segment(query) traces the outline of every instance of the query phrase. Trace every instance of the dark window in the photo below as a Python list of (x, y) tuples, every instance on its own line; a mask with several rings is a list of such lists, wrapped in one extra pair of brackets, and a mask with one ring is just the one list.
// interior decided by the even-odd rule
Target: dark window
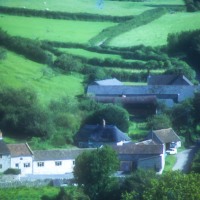
[(26, 168), (30, 167), (30, 163), (24, 163), (24, 168)]
[(55, 161), (55, 165), (57, 166), (61, 166), (62, 164), (62, 162), (60, 161)]
[(44, 162), (39, 162), (37, 163), (38, 167), (44, 167)]

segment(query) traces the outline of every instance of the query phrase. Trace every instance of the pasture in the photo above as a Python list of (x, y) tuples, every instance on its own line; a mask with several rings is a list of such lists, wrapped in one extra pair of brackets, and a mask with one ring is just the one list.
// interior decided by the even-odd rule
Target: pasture
[(104, 2), (100, 7), (98, 4), (98, 0), (60, 0), (55, 2), (55, 0), (46, 0), (42, 1), (28, 0), (30, 1), (24, 0), (17, 1), (13, 0), (0, 0), (0, 5), (4, 6), (31, 9), (43, 10), (58, 11), (74, 13), (87, 13), (103, 15), (122, 16), (132, 15), (136, 15), (141, 13), (145, 10), (151, 9), (151, 7), (149, 6), (145, 6), (143, 2), (139, 3), (132, 2), (104, 1)]
[(178, 12), (171, 14), (169, 13), (147, 24), (131, 30), (131, 31), (124, 33), (112, 39), (110, 43), (109, 44), (110, 46), (125, 47), (129, 46), (140, 45), (142, 44), (146, 46), (158, 46), (165, 45), (167, 44), (167, 40), (168, 34), (173, 33), (179, 33), (183, 31), (186, 31), (200, 29), (200, 13), (192, 13)]
[(63, 20), (47, 19), (41, 18), (25, 17), (17, 16), (1, 15), (0, 20), (0, 27), (11, 35), (14, 36), (19, 36), (32, 39), (43, 40), (57, 41), (66, 42), (83, 43), (87, 43), (89, 39), (97, 34), (105, 28), (110, 26), (115, 23), (101, 22), (87, 22), (81, 21)]
[(37, 94), (41, 103), (45, 104), (49, 103), (49, 101), (58, 99), (64, 96), (75, 96), (83, 93), (83, 88), (82, 83), (83, 79), (81, 75), (77, 75), (73, 74), (69, 75), (64, 75), (54, 71), (47, 66), (28, 60), (23, 57), (9, 51), (5, 60), (0, 60), (0, 76), (1, 84), (0, 88), (6, 86), (16, 88), (26, 87), (31, 88), (36, 91)]

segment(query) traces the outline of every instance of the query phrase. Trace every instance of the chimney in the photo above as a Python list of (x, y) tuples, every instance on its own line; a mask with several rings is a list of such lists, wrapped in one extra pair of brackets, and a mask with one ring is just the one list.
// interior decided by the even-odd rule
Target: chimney
[(0, 131), (0, 140), (4, 139), (3, 138), (3, 135), (1, 129)]
[(103, 128), (105, 128), (106, 124), (105, 118), (104, 120), (103, 118), (102, 123)]

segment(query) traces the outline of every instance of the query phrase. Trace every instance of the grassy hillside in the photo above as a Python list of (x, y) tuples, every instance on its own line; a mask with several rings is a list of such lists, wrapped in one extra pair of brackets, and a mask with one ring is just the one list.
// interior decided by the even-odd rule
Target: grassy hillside
[(169, 13), (147, 24), (148, 25), (141, 26), (130, 31), (120, 35), (114, 38), (109, 44), (111, 46), (118, 46), (122, 47), (129, 46), (138, 45), (142, 44), (148, 46), (153, 46), (166, 45), (167, 43), (167, 38), (168, 34), (173, 33), (178, 33), (182, 31), (184, 31), (200, 29), (200, 13), (193, 13), (177, 12), (179, 13), (175, 13), (171, 14)]
[(60, 98), (60, 97), (69, 95), (72, 96), (78, 95), (83, 93), (83, 88), (82, 83), (83, 79), (81, 75), (65, 75), (55, 72), (47, 66), (28, 60), (23, 57), (9, 51), (5, 60), (0, 60), (0, 77), (1, 83), (0, 87), (7, 86), (16, 88), (25, 87), (33, 88), (36, 92), (38, 96), (42, 103), (47, 103), (53, 99), (55, 100)]

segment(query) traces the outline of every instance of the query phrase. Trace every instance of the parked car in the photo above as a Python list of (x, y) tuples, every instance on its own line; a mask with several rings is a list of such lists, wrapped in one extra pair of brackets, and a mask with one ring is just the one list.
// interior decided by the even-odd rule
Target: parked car
[(177, 149), (175, 148), (168, 148), (170, 149), (166, 150), (166, 153), (170, 155), (178, 154), (177, 153)]

